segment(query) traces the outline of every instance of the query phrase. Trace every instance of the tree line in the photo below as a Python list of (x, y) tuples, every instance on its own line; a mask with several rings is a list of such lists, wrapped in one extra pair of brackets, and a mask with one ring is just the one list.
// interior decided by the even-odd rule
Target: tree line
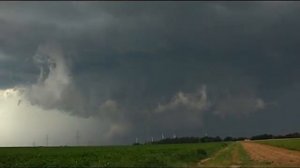
[[(257, 135), (250, 137), (234, 137), (228, 136), (224, 138), (222, 138), (218, 136), (212, 137), (208, 136), (200, 137), (180, 137), (170, 138), (166, 138), (159, 140), (150, 142), (146, 142), (143, 144), (173, 144), (192, 143), (198, 143), (215, 142), (219, 142), (224, 141), (222, 142), (231, 141), (235, 141), (252, 140), (256, 140), (273, 139), (292, 138), (300, 138), (300, 133), (296, 132), (294, 133), (290, 133), (285, 135), (281, 135), (263, 134)], [(141, 143), (135, 143), (132, 145), (138, 145)]]

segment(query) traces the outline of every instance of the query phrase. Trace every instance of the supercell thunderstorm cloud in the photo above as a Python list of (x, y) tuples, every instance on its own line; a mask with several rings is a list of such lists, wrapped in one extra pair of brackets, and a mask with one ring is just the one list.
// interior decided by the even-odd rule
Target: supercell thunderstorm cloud
[(12, 146), (45, 145), (47, 136), (50, 145), (91, 145), (132, 144), (137, 137), (142, 142), (160, 138), (162, 133), (166, 136), (204, 136), (206, 133), (213, 136), (250, 136), (255, 134), (268, 133), (276, 134), (299, 131), (300, 125), (299, 119), (300, 79), (300, 33), (300, 3), (296, 2), (0, 2), (0, 146)]

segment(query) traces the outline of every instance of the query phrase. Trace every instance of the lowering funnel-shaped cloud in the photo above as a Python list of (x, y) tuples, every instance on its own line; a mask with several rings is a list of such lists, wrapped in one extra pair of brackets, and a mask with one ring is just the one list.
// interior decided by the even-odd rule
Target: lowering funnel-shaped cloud
[(65, 62), (62, 51), (60, 48), (47, 45), (45, 46), (40, 46), (34, 58), (40, 67), (40, 75), (38, 80), (36, 84), (32, 85), (28, 92), (28, 96), (30, 100), (33, 104), (38, 104), (44, 107), (49, 108), (53, 107), (60, 103), (64, 98), (64, 94), (71, 86), (71, 78), (69, 70)]

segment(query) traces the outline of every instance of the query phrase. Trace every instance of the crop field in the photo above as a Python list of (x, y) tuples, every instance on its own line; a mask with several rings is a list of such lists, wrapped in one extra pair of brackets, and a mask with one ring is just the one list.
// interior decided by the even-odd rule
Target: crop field
[(0, 167), (8, 166), (9, 167), (53, 167), (51, 166), (60, 167), (146, 167), (144, 166), (151, 167), (163, 166), (172, 167), (194, 165), (201, 160), (210, 156), (219, 150), (229, 145), (227, 144), (229, 143), (219, 142), (217, 143), (182, 144), (164, 145), (147, 145), (125, 146), (114, 146), (92, 147), (8, 147), (0, 148)]
[(256, 141), (262, 144), (270, 145), (284, 148), (292, 150), (296, 150), (300, 151), (300, 138), (294, 138), (290, 139), (278, 139), (264, 140)]
[(218, 142), (190, 144), (173, 144), (121, 146), (67, 147), (6, 147), (0, 148), (0, 167), (217, 167), (221, 166), (230, 167), (254, 167), (259, 166), (270, 167), (279, 166), (286, 167), (292, 166), (300, 167), (300, 139), (273, 139), (271, 140), (243, 141), (231, 142)]

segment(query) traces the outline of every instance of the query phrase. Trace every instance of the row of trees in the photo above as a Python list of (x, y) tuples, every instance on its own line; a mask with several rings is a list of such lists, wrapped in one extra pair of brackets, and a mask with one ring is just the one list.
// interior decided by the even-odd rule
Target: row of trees
[[(222, 138), (218, 136), (214, 137), (204, 136), (206, 137), (185, 137), (167, 138), (156, 141), (151, 142), (147, 142), (144, 144), (172, 144), (191, 143), (200, 143), (211, 142), (230, 141), (240, 141), (248, 139), (251, 140), (256, 140), (271, 139), (290, 138), (300, 138), (300, 133), (289, 133), (291, 134), (281, 135), (263, 134), (250, 137), (231, 137), (229, 136), (222, 139)], [(138, 143), (133, 144), (136, 145), (138, 145)]]
[(197, 137), (184, 137), (172, 138), (168, 138), (157, 141), (151, 142), (151, 144), (172, 144), (187, 143), (191, 143), (208, 142), (218, 142), (223, 140), (218, 136), (216, 137), (211, 137), (205, 136), (207, 137), (201, 137), (203, 138)]
[(264, 134), (251, 137), (251, 140), (256, 140), (271, 139), (275, 139), (290, 138), (300, 138), (300, 133), (292, 133), (284, 135), (280, 135)]

